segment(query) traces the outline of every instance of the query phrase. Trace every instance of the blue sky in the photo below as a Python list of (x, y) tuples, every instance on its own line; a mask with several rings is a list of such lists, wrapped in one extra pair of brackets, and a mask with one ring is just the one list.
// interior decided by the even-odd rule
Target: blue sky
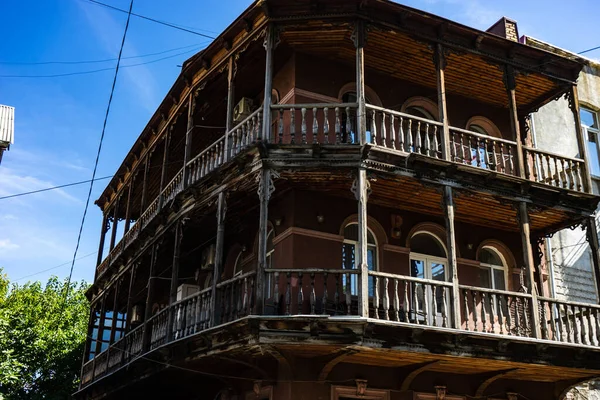
[[(14, 65), (6, 62), (74, 61), (111, 59), (117, 56), (126, 15), (80, 0), (3, 0), (0, 30), (0, 103), (16, 107), (15, 142), (0, 166), (0, 196), (90, 179), (113, 75), (111, 70), (91, 74), (51, 78), (28, 78), (4, 77), (10, 75), (51, 75), (113, 67), (115, 62), (69, 65)], [(133, 57), (179, 48), (166, 54), (122, 60), (122, 66), (156, 60), (170, 55), (175, 57), (149, 64), (122, 69), (118, 79), (97, 176), (112, 175), (179, 73), (178, 65), (208, 43), (207, 39), (132, 17), (123, 56)], [(88, 185), (74, 187), (0, 201), (0, 265), (12, 280), (46, 280), (51, 274), (67, 277), (88, 189)], [(600, 10), (600, 4), (592, 0), (572, 0), (567, 4), (554, 0), (410, 0), (402, 3), (484, 30), (503, 15), (518, 20), (520, 34), (526, 34), (576, 52), (600, 45), (600, 39), (594, 30)], [(176, 23), (215, 37), (252, 2), (237, 0), (180, 0), (169, 2), (154, 0), (136, 0), (133, 7), (136, 13)], [(78, 258), (74, 271), (74, 280), (92, 281), (101, 221), (100, 210), (92, 203), (85, 225)], [(91, 200), (96, 200), (107, 181), (99, 181), (95, 186)], [(128, 8), (129, 0), (103, 0), (114, 6)], [(586, 55), (595, 58), (600, 56), (598, 51)]]

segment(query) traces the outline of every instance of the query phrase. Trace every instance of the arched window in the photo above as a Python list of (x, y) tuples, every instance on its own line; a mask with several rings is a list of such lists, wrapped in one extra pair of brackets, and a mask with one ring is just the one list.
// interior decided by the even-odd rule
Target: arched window
[(403, 103), (401, 110), (404, 113), (416, 116), (422, 118), (438, 121), (439, 119), (439, 113), (437, 104), (433, 101), (425, 97), (420, 96), (416, 96), (410, 98)]
[[(470, 164), (474, 166), (479, 166), (483, 168), (497, 170), (497, 166), (502, 162), (502, 158), (498, 159), (495, 157), (503, 157), (503, 155), (498, 153), (498, 149), (495, 151), (493, 143), (489, 140), (486, 148), (485, 142), (482, 140), (478, 142), (479, 153), (469, 145), (464, 149), (467, 154), (470, 152), (471, 156)], [(466, 125), (466, 129), (476, 133), (490, 137), (502, 138), (501, 132), (491, 120), (481, 116), (477, 116), (470, 118)], [(504, 155), (504, 157), (512, 157), (509, 155)]]
[[(347, 115), (345, 110), (342, 110), (342, 119), (341, 123), (342, 135), (342, 139), (343, 143), (359, 143), (360, 138), (357, 136), (356, 131), (357, 122), (356, 115)], [(343, 86), (340, 91), (339, 98), (342, 103), (357, 103), (358, 99), (356, 89), (356, 84), (353, 82)], [(374, 90), (367, 86), (365, 86), (365, 102), (368, 104), (373, 104), (378, 106), (382, 106), (381, 100)], [(374, 143), (370, 129), (372, 122), (372, 118), (370, 113), (367, 113), (366, 124), (367, 129), (366, 136), (367, 143)]]
[(243, 250), (240, 250), (239, 253), (236, 258), (234, 265), (233, 273), (233, 277), (236, 277), (242, 274), (242, 266), (243, 254)]
[[(345, 226), (344, 233), (344, 240), (342, 250), (342, 269), (358, 269), (356, 258), (359, 250), (358, 245), (359, 228), (358, 223), (353, 222)], [(377, 243), (374, 234), (369, 228), (367, 231), (367, 265), (369, 270), (377, 271)], [(343, 279), (344, 291), (350, 290), (351, 295), (358, 295), (358, 279), (356, 274), (352, 274), (349, 279), (344, 275)], [(370, 296), (374, 296), (374, 281), (373, 277), (369, 277), (368, 290)]]
[[(446, 248), (441, 240), (435, 235), (428, 231), (416, 231), (410, 239), (410, 273), (412, 277), (445, 282), (449, 280), (449, 274), (447, 268), (447, 253)], [(412, 304), (410, 308), (416, 312), (411, 316), (413, 318), (425, 321), (430, 324), (433, 322), (433, 318), (441, 319), (443, 317), (444, 305), (444, 289), (438, 286), (434, 294), (431, 286), (416, 283), (411, 286), (411, 290), (416, 291), (416, 296), (411, 294), (411, 302), (416, 301), (416, 304)], [(434, 300), (436, 303), (437, 315), (427, 314), (426, 304), (432, 304)], [(446, 291), (446, 295), (449, 296), (449, 291)], [(449, 298), (445, 301), (448, 305)]]
[(495, 248), (486, 246), (480, 249), (479, 254), (479, 258), (481, 270), (480, 275), (480, 287), (501, 290), (506, 290), (506, 263), (502, 255)]
[[(266, 252), (265, 265), (265, 269), (269, 269), (273, 268), (273, 262), (274, 246), (273, 242), (274, 232), (274, 228), (270, 227), (267, 235)], [(272, 292), (272, 282), (271, 280), (272, 274), (268, 273), (270, 274), (266, 274), (267, 278), (266, 285), (266, 297), (270, 299)]]

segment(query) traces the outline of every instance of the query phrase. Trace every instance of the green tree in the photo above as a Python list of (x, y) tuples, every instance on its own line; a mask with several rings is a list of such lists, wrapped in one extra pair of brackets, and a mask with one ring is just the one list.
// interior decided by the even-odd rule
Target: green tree
[(0, 400), (41, 399), (57, 400), (70, 398), (78, 385), (82, 354), (86, 336), (89, 311), (89, 305), (84, 293), (88, 286), (85, 282), (71, 284), (68, 297), (64, 302), (67, 282), (54, 277), (50, 278), (45, 286), (38, 282), (11, 285), (0, 269)]

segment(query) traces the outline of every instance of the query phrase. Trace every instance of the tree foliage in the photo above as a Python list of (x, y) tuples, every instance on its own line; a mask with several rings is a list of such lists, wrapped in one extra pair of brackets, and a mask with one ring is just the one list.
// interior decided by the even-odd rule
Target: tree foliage
[(41, 399), (57, 400), (68, 399), (77, 388), (89, 313), (89, 304), (84, 295), (87, 286), (84, 282), (71, 284), (68, 297), (64, 300), (67, 282), (52, 276), (44, 286), (39, 282), (27, 283), (23, 285), (11, 284), (0, 269), (0, 400)]

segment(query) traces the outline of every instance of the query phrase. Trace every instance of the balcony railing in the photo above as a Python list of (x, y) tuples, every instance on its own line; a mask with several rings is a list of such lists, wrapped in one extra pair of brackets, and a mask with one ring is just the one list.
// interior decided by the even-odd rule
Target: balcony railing
[[(140, 231), (146, 228), (166, 204), (177, 196), (186, 186), (195, 184), (239, 154), (259, 139), (262, 133), (262, 109), (259, 108), (187, 163), (187, 175), (182, 168), (162, 191), (146, 208), (143, 213), (97, 268), (99, 275), (136, 240)], [(358, 145), (360, 141), (356, 133), (358, 104), (354, 103), (316, 103), (312, 104), (284, 104), (272, 106), (274, 121), (270, 142), (285, 145)], [(401, 154), (415, 153), (438, 159), (443, 159), (443, 125), (439, 122), (367, 104), (366, 111), (367, 134), (365, 139), (372, 145), (395, 151)], [(518, 169), (518, 151), (516, 142), (449, 126), (450, 153), (447, 161), (514, 176), (520, 176)], [(559, 188), (580, 191), (586, 191), (584, 183), (585, 165), (582, 159), (566, 157), (523, 146), (524, 173), (525, 179)], [(185, 175), (189, 181), (184, 182)]]

